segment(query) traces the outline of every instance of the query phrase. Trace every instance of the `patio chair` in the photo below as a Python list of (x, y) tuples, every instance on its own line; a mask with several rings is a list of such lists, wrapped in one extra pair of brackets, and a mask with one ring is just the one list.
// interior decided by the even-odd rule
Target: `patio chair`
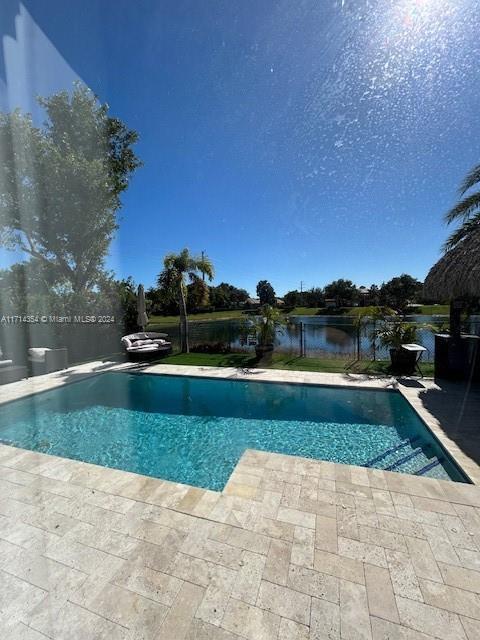
[(171, 350), (171, 342), (164, 340), (169, 334), (153, 332), (139, 332), (122, 337), (122, 342), (128, 355), (133, 358), (144, 357), (153, 357), (160, 354), (168, 354)]
[(54, 349), (43, 347), (33, 347), (28, 349), (28, 361), (30, 366), (31, 372), (33, 376), (46, 374), (68, 368), (68, 350), (65, 348)]

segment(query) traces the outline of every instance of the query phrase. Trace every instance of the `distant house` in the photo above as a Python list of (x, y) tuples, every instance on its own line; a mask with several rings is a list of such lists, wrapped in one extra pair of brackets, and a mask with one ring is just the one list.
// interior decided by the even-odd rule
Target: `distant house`
[(279, 306), (285, 306), (285, 303), (283, 299), (281, 298), (276, 298), (276, 305)]
[(255, 307), (260, 306), (260, 299), (258, 298), (254, 298), (248, 297), (243, 304), (247, 307)]
[(336, 308), (337, 306), (336, 300), (332, 298), (333, 299), (325, 299), (325, 304), (326, 308)]

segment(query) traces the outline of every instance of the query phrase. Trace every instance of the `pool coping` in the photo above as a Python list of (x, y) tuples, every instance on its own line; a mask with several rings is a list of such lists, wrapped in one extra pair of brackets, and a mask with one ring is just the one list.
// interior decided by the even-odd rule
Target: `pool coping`
[(0, 387), (0, 406), (5, 403), (83, 380), (103, 373), (117, 371), (162, 375), (200, 377), (212, 379), (240, 380), (261, 382), (297, 384), (366, 390), (395, 391), (400, 393), (421, 420), (472, 484), (480, 485), (480, 466), (462, 451), (455, 441), (448, 437), (439, 421), (421, 404), (420, 391), (439, 388), (432, 379), (415, 380), (419, 385), (407, 386), (399, 379), (391, 376), (385, 377), (346, 373), (344, 374), (296, 371), (273, 369), (247, 369), (231, 367), (220, 367), (185, 365), (168, 365), (162, 364), (144, 365), (100, 361), (95, 361), (65, 370), (12, 383)]

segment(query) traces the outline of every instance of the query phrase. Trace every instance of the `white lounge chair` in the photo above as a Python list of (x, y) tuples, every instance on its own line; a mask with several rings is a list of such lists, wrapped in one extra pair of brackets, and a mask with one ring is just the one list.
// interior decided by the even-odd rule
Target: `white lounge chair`
[(129, 355), (148, 356), (163, 353), (167, 353), (171, 351), (171, 343), (164, 339), (169, 336), (168, 334), (153, 332), (139, 332), (122, 337), (121, 341)]
[(65, 348), (54, 349), (43, 347), (33, 347), (28, 349), (28, 360), (33, 376), (41, 375), (68, 368), (68, 350)]

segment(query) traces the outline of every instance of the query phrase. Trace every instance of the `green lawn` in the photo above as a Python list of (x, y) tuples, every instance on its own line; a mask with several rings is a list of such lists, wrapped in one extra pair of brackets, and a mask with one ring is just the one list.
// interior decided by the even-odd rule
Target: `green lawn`
[[(175, 354), (161, 359), (158, 363), (167, 364), (209, 366), (225, 367), (268, 368), (291, 370), (345, 373), (347, 371), (352, 373), (379, 374), (388, 374), (389, 361), (361, 361), (346, 369), (350, 363), (343, 359), (315, 358), (308, 358), (283, 354), (273, 354), (271, 361), (258, 361), (250, 354), (235, 353), (225, 354), (212, 354), (191, 353), (187, 354)], [(426, 363), (421, 365), (422, 371), (425, 376), (433, 376), (433, 364)]]
[(446, 305), (422, 305), (420, 308), (419, 313), (426, 315), (449, 315), (450, 311), (450, 307), (447, 303)]
[[(358, 307), (339, 309), (336, 311), (322, 308), (296, 307), (293, 309), (282, 311), (285, 315), (292, 316), (303, 316), (326, 315), (330, 314), (335, 315), (348, 315), (353, 316), (367, 311), (373, 313), (376, 307)], [(189, 321), (192, 322), (246, 318), (251, 311), (238, 310), (227, 310), (193, 314), (189, 314)], [(179, 316), (158, 316), (152, 315), (149, 319), (148, 329), (153, 330), (157, 327), (163, 327), (179, 324)], [(449, 311), (449, 305), (423, 305), (415, 313), (427, 315), (448, 315)]]
[[(190, 322), (200, 321), (233, 319), (244, 318), (247, 314), (242, 310), (225, 310), (223, 311), (217, 311), (193, 314), (189, 314), (188, 318)], [(171, 316), (159, 316), (151, 315), (149, 319), (148, 329), (153, 330), (156, 326), (175, 325), (179, 323), (179, 315)]]

